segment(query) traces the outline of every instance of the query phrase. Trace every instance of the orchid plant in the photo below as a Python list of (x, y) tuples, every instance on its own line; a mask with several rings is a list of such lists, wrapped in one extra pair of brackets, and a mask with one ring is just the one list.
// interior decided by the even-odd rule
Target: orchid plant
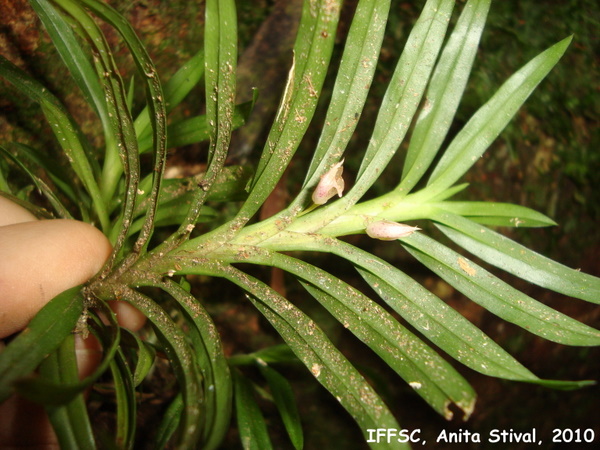
[[(103, 148), (94, 148), (60, 101), (38, 81), (1, 56), (0, 75), (18, 91), (40, 105), (67, 163), (56, 166), (45, 151), (14, 142), (1, 146), (0, 183), (1, 194), (20, 201), (36, 214), (45, 213), (16, 182), (15, 172), (25, 173), (47, 201), (52, 217), (77, 218), (97, 225), (110, 239), (114, 250), (104, 269), (85, 286), (72, 289), (53, 299), (0, 355), (0, 401), (16, 390), (53, 409), (52, 421), (64, 448), (93, 448), (97, 445), (82, 393), (102, 376), (105, 390), (107, 376), (117, 404), (114, 446), (131, 449), (136, 441), (136, 393), (153, 374), (158, 360), (166, 359), (177, 381), (177, 390), (153, 439), (157, 448), (218, 448), (234, 414), (244, 448), (270, 448), (269, 432), (254, 395), (259, 389), (245, 378), (239, 367), (251, 364), (264, 376), (294, 448), (303, 448), (302, 427), (289, 382), (277, 369), (277, 363), (299, 360), (314, 377), (350, 413), (367, 440), (369, 428), (401, 428), (381, 397), (312, 317), (254, 273), (253, 265), (282, 269), (341, 324), (363, 342), (440, 415), (449, 420), (457, 409), (467, 418), (475, 409), (476, 394), (466, 379), (439, 352), (486, 376), (564, 389), (586, 386), (590, 381), (541, 380), (473, 324), (397, 266), (342, 237), (361, 233), (404, 251), (470, 299), (501, 318), (545, 339), (565, 345), (592, 346), (600, 344), (600, 332), (535, 300), (494, 275), (497, 268), (548, 289), (592, 303), (600, 302), (600, 280), (540, 255), (501, 234), (495, 227), (538, 227), (556, 225), (552, 219), (527, 207), (503, 203), (452, 200), (468, 186), (460, 181), (559, 60), (572, 40), (569, 36), (538, 55), (511, 76), (454, 136), (448, 133), (466, 87), (491, 0), (468, 0), (449, 31), (455, 1), (426, 0), (388, 84), (367, 148), (355, 148), (351, 142), (375, 76), (391, 0), (358, 0), (329, 99), (323, 97), (340, 16), (341, 0), (308, 0), (304, 3), (287, 82), (257, 167), (227, 165), (231, 132), (243, 124), (253, 105), (236, 103), (237, 20), (234, 0), (206, 0), (204, 47), (165, 83), (130, 24), (108, 4), (99, 0), (29, 0), (83, 96), (96, 113), (104, 136)], [(218, 329), (201, 298), (193, 296), (187, 277), (192, 274), (228, 280), (269, 321), (280, 337), (282, 345), (243, 355), (226, 355)], [(311, 158), (302, 185), (287, 206), (268, 219), (256, 219), (260, 209), (294, 158)], [(167, 149), (208, 140), (205, 172), (184, 179), (164, 179)], [(73, 330), (95, 333), (103, 346), (104, 359), (94, 374), (79, 382), (70, 339)], [(311, 261), (311, 252), (327, 253), (349, 262), (372, 289), (365, 293)], [(128, 302), (145, 314), (149, 322), (143, 338), (119, 327), (106, 303), (116, 299)], [(121, 73), (98, 21), (114, 27), (136, 63), (136, 74)], [(203, 115), (169, 121), (171, 111), (203, 80), (206, 108)], [(126, 81), (128, 76), (144, 86), (147, 106), (135, 117)], [(295, 153), (311, 124), (321, 129), (318, 144), (308, 156)], [(394, 174), (396, 186), (384, 195), (366, 197), (385, 169)], [(388, 164), (401, 147), (406, 149), (402, 169)], [(325, 119), (316, 124), (315, 110), (327, 100)], [(151, 153), (153, 166), (143, 170), (139, 156)], [(343, 168), (348, 160), (361, 162), (355, 174)], [(42, 370), (37, 377), (28, 376), (41, 364), (61, 371)], [(354, 179), (348, 189), (343, 180)]]

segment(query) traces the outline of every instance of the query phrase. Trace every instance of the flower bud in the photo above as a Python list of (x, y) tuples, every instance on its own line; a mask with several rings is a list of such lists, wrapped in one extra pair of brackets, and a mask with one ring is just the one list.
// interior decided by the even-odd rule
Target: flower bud
[(385, 220), (373, 222), (367, 226), (365, 231), (369, 237), (376, 239), (387, 241), (395, 240), (399, 238), (403, 238), (409, 236), (416, 231), (420, 230), (420, 228)]
[(330, 170), (322, 176), (312, 195), (312, 201), (317, 205), (325, 204), (328, 200), (336, 194), (340, 197), (342, 196), (344, 187), (344, 181), (342, 177), (343, 167), (342, 167), (344, 160), (342, 160), (332, 166)]

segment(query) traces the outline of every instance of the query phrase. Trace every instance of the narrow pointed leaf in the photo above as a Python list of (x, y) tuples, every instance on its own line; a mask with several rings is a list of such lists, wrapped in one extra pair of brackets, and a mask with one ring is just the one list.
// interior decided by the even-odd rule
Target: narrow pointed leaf
[(196, 354), (196, 359), (203, 378), (204, 403), (207, 405), (204, 419), (205, 427), (203, 434), (203, 444), (205, 448), (217, 448), (224, 437), (229, 426), (231, 415), (232, 384), (230, 371), (224, 353), (219, 333), (212, 319), (200, 302), (174, 282), (165, 282), (159, 286), (171, 295), (178, 303), (187, 319), (189, 336)]
[[(81, 0), (84, 4), (117, 30), (130, 51), (146, 90), (146, 95), (153, 135), (153, 153), (154, 157), (153, 180), (151, 200), (142, 229), (133, 249), (138, 252), (147, 245), (153, 232), (154, 221), (162, 177), (166, 161), (166, 113), (163, 90), (155, 67), (144, 46), (129, 23), (111, 7), (105, 3), (97, 0)], [(120, 117), (128, 159), (132, 162), (130, 170), (137, 169), (137, 164), (132, 164), (137, 160), (139, 151), (135, 130), (129, 109), (122, 103), (123, 92), (117, 92), (115, 98), (120, 113)], [(115, 90), (123, 91), (122, 83), (118, 82), (119, 78), (115, 77), (117, 82), (112, 85)], [(135, 171), (130, 184), (137, 189), (139, 179), (135, 179)], [(131, 217), (126, 217), (123, 223), (128, 224)], [(132, 200), (135, 203), (135, 195)]]
[(432, 203), (435, 207), (451, 213), (465, 217), (475, 222), (483, 224), (498, 226), (521, 227), (542, 227), (556, 225), (556, 222), (543, 214), (523, 206), (505, 203), (487, 202), (479, 202), (471, 201), (467, 202), (453, 201), (444, 201), (446, 202)]
[(206, 119), (209, 130), (210, 141), (208, 159), (208, 165), (205, 176), (190, 205), (189, 211), (187, 216), (178, 229), (168, 240), (159, 247), (158, 251), (165, 252), (188, 238), (202, 206), (222, 169), (226, 161), (232, 131), (235, 106), (237, 55), (237, 19), (235, 2), (231, 0), (208, 0), (206, 4), (205, 15), (206, 20), (204, 41), (205, 61), (205, 75)]
[(298, 363), (300, 362), (293, 352), (287, 344), (277, 344), (248, 354), (242, 355), (240, 354), (234, 355), (228, 358), (228, 362), (231, 366), (240, 365), (247, 365), (254, 364), (261, 361), (268, 364), (285, 363)]
[(136, 393), (134, 385), (133, 375), (129, 369), (128, 365), (120, 348), (115, 357), (111, 362), (110, 368), (113, 375), (113, 387), (115, 392), (116, 414), (116, 429), (115, 442), (123, 448), (133, 448), (135, 440), (136, 422)]
[[(247, 194), (245, 187), (252, 175), (252, 171), (250, 167), (246, 166), (226, 166), (216, 178), (216, 184), (207, 196), (207, 200), (216, 202), (237, 201), (246, 198)], [(164, 214), (163, 208), (180, 208), (189, 207), (199, 183), (203, 180), (204, 174), (202, 173), (191, 177), (183, 178), (165, 179), (162, 184), (159, 198), (158, 215)], [(144, 196), (146, 187), (151, 184), (151, 180), (146, 178), (139, 184), (140, 193), (133, 216), (138, 217), (143, 214), (148, 204), (148, 199)], [(204, 206), (203, 209), (210, 213), (211, 208)]]
[(454, 310), (448, 307), (442, 301), (438, 302), (434, 312), (425, 312), (430, 307), (420, 308), (426, 315), (420, 312), (418, 317), (406, 307), (407, 301), (414, 304), (421, 301), (422, 297), (404, 297), (399, 286), (387, 283), (388, 278), (380, 278), (369, 273), (361, 272), (371, 282), (383, 299), (408, 321), (433, 342), (457, 360), (475, 370), (489, 376), (550, 386), (563, 389), (572, 389), (591, 384), (589, 381), (565, 381), (543, 380), (538, 378), (493, 341)]
[(222, 159), (226, 153), (231, 133), (231, 126), (235, 96), (235, 72), (237, 64), (237, 24), (235, 3), (231, 0), (208, 0), (206, 6), (206, 25), (204, 50), (205, 54), (206, 106), (206, 118), (210, 131), (211, 147), (209, 151), (209, 163), (213, 158)]
[(346, 41), (344, 52), (337, 73), (336, 81), (322, 132), (304, 183), (305, 189), (314, 186), (325, 170), (340, 159), (355, 129), (363, 109), (377, 63), (390, 6), (390, 0), (363, 0), (358, 3)]
[(0, 55), (0, 75), (12, 84), (19, 91), (40, 105), (58, 142), (66, 155), (73, 169), (84, 185), (92, 198), (95, 211), (104, 231), (108, 228), (108, 213), (98, 185), (95, 178), (96, 174), (88, 156), (89, 152), (88, 144), (75, 122), (60, 102), (43, 86), (5, 58)]
[(412, 134), (402, 173), (402, 181), (396, 190), (405, 194), (411, 190), (426, 172), (442, 144), (450, 127), (462, 96), (476, 55), (480, 38), (484, 28), (491, 0), (471, 0), (466, 4), (453, 32), (444, 48), (433, 74), (425, 96), (425, 101)]
[(600, 345), (600, 332), (577, 321), (539, 302), (515, 289), (475, 263), (428, 237), (420, 233), (403, 240), (404, 247), (420, 261), (465, 295), (491, 312), (502, 318), (546, 339), (566, 345)]
[(61, 191), (73, 202), (78, 204), (83, 218), (89, 217), (90, 200), (86, 192), (78, 185), (74, 185), (72, 178), (72, 174), (62, 166), (42, 149), (37, 149), (24, 144), (17, 143), (13, 143), (12, 146), (17, 149), (18, 157), (23, 163), (27, 160), (43, 169), (54, 185)]
[(54, 384), (50, 379), (42, 377), (28, 377), (14, 383), (20, 394), (34, 402), (46, 405), (65, 405), (82, 393), (90, 386), (107, 370), (119, 348), (120, 336), (120, 329), (112, 312), (105, 303), (99, 302), (97, 309), (101, 311), (110, 325), (108, 326), (103, 325), (101, 320), (95, 312), (88, 312), (94, 320), (94, 330), (103, 347), (103, 359), (90, 375), (80, 381), (78, 377), (68, 379), (61, 379)]
[[(315, 235), (309, 237), (298, 235), (299, 243), (294, 243), (294, 234), (289, 232), (277, 247), (282, 251), (287, 251), (303, 249), (329, 252), (345, 258), (363, 270), (359, 270), (384, 301), (421, 333), (452, 357), (471, 368), (487, 375), (568, 389), (587, 384), (587, 381), (580, 382), (541, 380), (523, 366), (479, 329), (440, 299), (410, 277), (380, 258), (346, 243), (330, 238), (321, 238)], [(419, 232), (401, 240), (406, 243), (419, 236)]]
[(373, 134), (359, 170), (357, 179), (362, 181), (355, 186), (361, 186), (360, 191), (364, 192), (379, 177), (379, 173), (387, 164), (396, 151), (404, 138), (423, 95), (443, 42), (453, 7), (455, 2), (444, 0), (428, 0), (421, 15), (412, 30), (382, 102)]
[[(436, 296), (399, 270), (388, 263), (367, 252), (335, 239), (313, 237), (309, 240), (303, 239), (301, 246), (305, 250), (327, 251), (347, 259), (354, 264), (359, 272), (387, 304), (431, 341), (451, 356), (469, 367), (486, 375), (552, 386), (565, 389), (586, 385), (589, 382), (579, 382), (544, 380), (538, 378), (470, 322)], [(294, 238), (293, 234), (288, 234), (287, 244), (280, 249), (286, 251), (299, 249), (293, 242)], [(400, 241), (409, 242), (420, 234), (416, 233)]]
[[(464, 412), (464, 417), (468, 418), (474, 409), (475, 393), (466, 380), (435, 352), (414, 335), (402, 327), (381, 307), (369, 299), (360, 306), (362, 313), (351, 314), (350, 307), (343, 311), (341, 304), (350, 304), (348, 295), (342, 300), (308, 284), (303, 283), (306, 289), (342, 323), (377, 354), (397, 373), (438, 413), (448, 420), (454, 416), (448, 405), (455, 404)], [(358, 305), (352, 305), (355, 310)]]
[[(81, 393), (61, 406), (46, 406), (47, 413), (56, 435), (61, 448), (78, 448), (95, 449), (95, 441), (83, 394)], [(71, 334), (62, 342), (60, 347), (43, 362), (40, 368), (40, 375), (51, 384), (73, 384), (78, 382), (78, 369), (75, 348), (75, 337)]]
[(432, 196), (448, 188), (458, 180), (479, 158), (501, 132), (536, 87), (555, 65), (566, 50), (572, 38), (569, 37), (551, 47), (536, 57), (508, 79), (485, 105), (480, 108), (454, 139), (436, 166), (428, 182), (427, 190)]
[(183, 397), (180, 392), (168, 406), (158, 427), (155, 440), (154, 447), (155, 450), (163, 450), (168, 447), (168, 442), (176, 431), (179, 425), (184, 409)]
[(543, 256), (490, 229), (447, 212), (435, 216), (434, 219), (440, 223), (439, 227), (446, 235), (468, 251), (489, 263), (530, 282), (566, 295), (578, 298), (596, 304), (600, 303), (600, 278), (575, 270)]
[(116, 407), (116, 434), (114, 438), (115, 444), (123, 448), (133, 448), (135, 438), (137, 411), (137, 401), (134, 380), (127, 360), (124, 354), (121, 339), (122, 333), (129, 333), (119, 326), (115, 315), (106, 302), (101, 302), (98, 308), (92, 312), (94, 331), (104, 350), (104, 358), (101, 364), (89, 378), (94, 379), (107, 368), (107, 362), (112, 376)]
[[(125, 188), (123, 194), (121, 215), (117, 224), (113, 228), (119, 231), (118, 238), (113, 243), (113, 253), (105, 267), (105, 271), (111, 267), (124, 247), (132, 217), (140, 174), (140, 167), (137, 142), (130, 111), (127, 105), (127, 95), (123, 80), (105, 36), (97, 23), (87, 10), (80, 3), (73, 0), (57, 0), (61, 7), (71, 16), (79, 31), (87, 40), (92, 47), (95, 56), (94, 63), (100, 78), (105, 97), (109, 117), (116, 141), (115, 148), (107, 147), (102, 177), (104, 198), (108, 201), (112, 198), (124, 172), (125, 175)], [(93, 0), (85, 0), (88, 6), (94, 5)]]
[(5, 193), (10, 193), (12, 192), (9, 186), (7, 181), (6, 176), (8, 172), (4, 163), (0, 160), (0, 192)]
[(262, 259), (255, 253), (249, 261), (272, 265), (288, 272), (300, 279), (304, 287), (344, 326), (368, 346), (407, 382), (414, 388), (416, 393), (425, 399), (438, 413), (447, 418), (453, 417), (448, 406), (451, 402), (464, 410), (466, 418), (472, 412), (475, 400), (475, 394), (469, 385), (451, 366), (413, 334), (407, 330), (378, 304), (337, 278), (314, 266), (291, 257), (275, 253), (265, 254)]
[[(167, 148), (173, 148), (180, 147), (206, 141), (210, 138), (209, 128), (207, 124), (205, 116), (195, 116), (172, 124), (167, 127)], [(251, 103), (244, 103), (235, 107), (232, 125), (232, 129), (234, 130), (244, 125), (246, 119), (250, 113)], [(146, 133), (139, 138), (139, 151), (143, 153), (151, 149), (153, 143), (152, 136)]]
[(252, 387), (249, 381), (240, 374), (234, 371), (235, 401), (237, 421), (242, 447), (246, 450), (268, 450), (273, 448), (271, 442), (267, 429), (266, 422), (254, 397)]
[[(204, 73), (204, 50), (202, 49), (186, 62), (165, 84), (163, 89), (165, 108), (166, 113), (169, 114), (175, 107), (179, 105), (192, 89), (198, 84)], [(141, 142), (145, 138), (150, 138), (151, 134), (149, 108), (145, 107), (135, 120), (134, 124), (138, 138)], [(140, 152), (144, 152), (151, 147), (145, 147), (140, 144)]]
[(299, 450), (303, 448), (304, 442), (301, 420), (298, 411), (293, 391), (287, 379), (274, 369), (263, 361), (259, 359), (258, 364), (259, 370), (268, 383), (275, 402), (289, 437), (295, 449)]
[(121, 342), (123, 346), (133, 350), (136, 355), (135, 361), (133, 367), (133, 383), (135, 387), (140, 385), (148, 374), (154, 364), (156, 356), (156, 351), (155, 347), (139, 338), (136, 333), (130, 331), (122, 327), (121, 332)]
[(26, 188), (22, 190), (22, 192), (16, 192), (15, 195), (9, 194), (10, 190), (6, 191), (0, 191), (0, 196), (1, 196), (20, 206), (31, 213), (36, 217), (40, 219), (52, 219), (53, 217), (46, 209), (35, 205), (17, 196), (25, 191), (25, 197), (30, 193), (31, 185), (29, 190)]
[(114, 145), (115, 139), (111, 125), (103, 91), (96, 72), (81, 47), (72, 28), (50, 2), (43, 0), (31, 0), (30, 3), (43, 23), (50, 36), (57, 51), (89, 104), (93, 107), (101, 121), (108, 147)]
[[(155, 227), (162, 227), (166, 226), (179, 225), (182, 221), (186, 219), (189, 208), (189, 203), (175, 201), (162, 205), (157, 211), (154, 221)], [(196, 223), (201, 223), (213, 221), (218, 217), (217, 211), (212, 208), (205, 206), (201, 208), (200, 213), (196, 219)], [(130, 234), (134, 234), (142, 229), (145, 219), (141, 218), (134, 221), (130, 228)]]
[(289, 73), (287, 84), (274, 122), (272, 126), (251, 187), (250, 195), (237, 216), (246, 221), (255, 213), (273, 189), (288, 165), (313, 117), (325, 78), (331, 57), (341, 6), (341, 0), (318, 0), (314, 2), (304, 2), (302, 16), (294, 48), (294, 61)]
[(454, 2), (449, 0), (429, 0), (411, 33), (393, 75), (379, 110), (375, 127), (357, 176), (357, 180), (351, 189), (341, 198), (328, 207), (315, 211), (311, 221), (313, 225), (305, 231), (317, 231), (356, 204), (376, 181), (398, 149), (408, 131), (426, 88), (431, 73), (443, 42), (453, 7)]
[[(0, 153), (2, 153), (6, 156), (25, 172), (33, 182), (38, 190), (40, 192), (44, 195), (53, 208), (58, 217), (71, 219), (72, 217), (70, 213), (46, 182), (29, 170), (25, 164), (20, 159), (9, 152), (0, 145)], [(17, 148), (21, 148), (20, 147), (17, 143)]]
[[(259, 281), (240, 271), (231, 268), (221, 274), (251, 294), (248, 298), (271, 323), (286, 342), (315, 377), (341, 404), (352, 416), (364, 433), (371, 428), (399, 428), (398, 424), (385, 405), (365, 380), (343, 356), (313, 321), (285, 299)], [(396, 449), (406, 447), (395, 445), (387, 447)]]
[(121, 292), (123, 301), (128, 301), (147, 317), (155, 332), (168, 358), (177, 378), (182, 396), (183, 404), (177, 425), (178, 429), (177, 442), (177, 448), (193, 448), (197, 443), (202, 432), (202, 419), (205, 407), (202, 391), (202, 379), (197, 364), (195, 355), (182, 329), (176, 325), (168, 314), (158, 305), (144, 295), (130, 288), (126, 288)]
[[(80, 292), (82, 287), (78, 286), (63, 292), (47, 303), (31, 321), (25, 330), (18, 335), (0, 354), (0, 402), (4, 401), (13, 391), (13, 383), (19, 379), (28, 375), (40, 364), (44, 357), (54, 351), (68, 334), (72, 332), (83, 310), (83, 298)], [(59, 317), (62, 319), (57, 321), (55, 317)]]

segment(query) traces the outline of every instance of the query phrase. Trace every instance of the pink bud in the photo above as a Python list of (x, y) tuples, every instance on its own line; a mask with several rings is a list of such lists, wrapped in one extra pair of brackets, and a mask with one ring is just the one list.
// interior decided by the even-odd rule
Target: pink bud
[(343, 167), (342, 167), (344, 160), (342, 160), (332, 166), (330, 170), (322, 176), (312, 195), (312, 201), (317, 205), (325, 204), (328, 200), (336, 194), (340, 197), (342, 196), (344, 187), (344, 181), (342, 177)]
[(385, 220), (373, 222), (366, 227), (366, 232), (369, 237), (376, 239), (387, 241), (395, 240), (399, 238), (403, 238), (409, 236), (416, 231), (420, 230), (420, 228)]

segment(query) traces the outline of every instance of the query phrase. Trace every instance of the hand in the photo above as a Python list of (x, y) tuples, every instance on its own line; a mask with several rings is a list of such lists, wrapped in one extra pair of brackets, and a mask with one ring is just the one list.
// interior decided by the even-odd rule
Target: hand
[[(39, 221), (25, 209), (0, 196), (0, 340), (22, 330), (42, 307), (55, 296), (65, 290), (86, 282), (101, 269), (111, 253), (112, 248), (107, 238), (95, 227), (79, 221), (58, 219)], [(0, 449), (23, 448), (54, 449), (59, 447), (43, 408), (14, 395), (0, 406)], [(92, 335), (87, 340), (77, 339), (76, 346), (79, 373), (82, 378), (93, 372), (101, 357), (101, 348)], [(111, 307), (116, 314), (120, 325), (135, 331), (143, 326), (146, 318), (137, 310), (125, 302), (111, 302)]]

